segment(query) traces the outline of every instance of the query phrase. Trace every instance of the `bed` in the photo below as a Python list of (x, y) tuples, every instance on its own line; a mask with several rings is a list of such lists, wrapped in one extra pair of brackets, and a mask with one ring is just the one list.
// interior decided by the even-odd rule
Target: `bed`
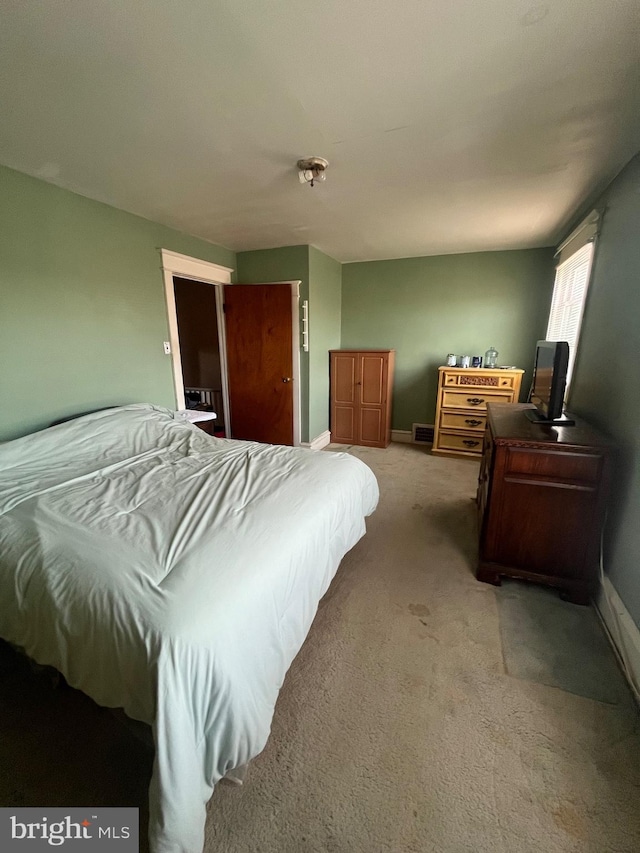
[(34, 661), (57, 668), (71, 684), (105, 707), (122, 708), (129, 717), (152, 725), (155, 753), (150, 792), (150, 842), (153, 853), (201, 853), (207, 805), (215, 784), (230, 771), (249, 762), (265, 747), (279, 689), (343, 556), (365, 533), (365, 517), (374, 511), (379, 496), (376, 480), (368, 467), (351, 455), (212, 438), (166, 409), (139, 404), (97, 412), (0, 446), (0, 637), (24, 650)]

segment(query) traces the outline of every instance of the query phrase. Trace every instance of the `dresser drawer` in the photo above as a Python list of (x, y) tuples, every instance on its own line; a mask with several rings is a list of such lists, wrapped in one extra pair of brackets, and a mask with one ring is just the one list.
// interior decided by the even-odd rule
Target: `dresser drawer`
[(543, 481), (551, 484), (555, 481), (559, 481), (566, 485), (577, 485), (585, 487), (596, 484), (600, 481), (603, 458), (600, 454), (576, 453), (568, 451), (557, 451), (552, 453), (529, 448), (507, 447), (504, 472), (505, 479)]
[(498, 390), (472, 389), (464, 390), (456, 389), (456, 390), (445, 388), (442, 395), (442, 408), (465, 409), (477, 409), (485, 412), (487, 403), (508, 403), (512, 401), (512, 391), (501, 392)]
[(445, 372), (443, 382), (444, 387), (477, 388), (493, 388), (503, 390), (513, 390), (520, 385), (521, 377), (520, 373), (496, 371), (486, 371), (474, 369), (473, 372), (464, 370), (458, 371)]
[(471, 430), (484, 432), (486, 425), (486, 416), (481, 413), (456, 413), (442, 410), (440, 418), (440, 429), (455, 429), (468, 431)]
[(437, 445), (437, 450), (451, 450), (474, 454), (480, 456), (483, 448), (483, 437), (481, 434), (467, 433), (455, 433), (444, 430), (440, 430), (438, 434)]

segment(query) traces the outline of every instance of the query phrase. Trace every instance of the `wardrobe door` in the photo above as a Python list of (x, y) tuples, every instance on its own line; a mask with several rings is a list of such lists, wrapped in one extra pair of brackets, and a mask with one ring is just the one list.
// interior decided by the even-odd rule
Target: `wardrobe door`
[(389, 371), (388, 366), (388, 353), (367, 352), (358, 354), (358, 374), (356, 380), (356, 395), (358, 406), (358, 423), (357, 428), (358, 444), (369, 446), (386, 446), (387, 419), (386, 415)]
[(349, 352), (332, 352), (331, 357), (331, 435), (332, 442), (357, 444), (357, 430), (358, 426), (357, 411), (358, 406), (356, 390), (358, 363), (357, 353)]

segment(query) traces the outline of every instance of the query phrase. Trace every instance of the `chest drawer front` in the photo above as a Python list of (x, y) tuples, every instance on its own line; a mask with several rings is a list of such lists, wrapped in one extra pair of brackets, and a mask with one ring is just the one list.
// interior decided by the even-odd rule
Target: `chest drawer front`
[(551, 484), (555, 481), (559, 481), (566, 485), (573, 484), (585, 486), (598, 483), (601, 474), (602, 456), (583, 453), (561, 452), (557, 451), (549, 452), (530, 449), (521, 449), (513, 447), (507, 447), (505, 470), (505, 477), (547, 481)]
[(441, 412), (440, 425), (440, 429), (456, 429), (468, 431), (472, 430), (480, 432), (484, 432), (486, 425), (486, 416), (481, 413), (455, 413), (447, 411)]
[(467, 433), (455, 433), (441, 430), (438, 435), (438, 449), (460, 451), (480, 456), (483, 448), (483, 438), (481, 434)]
[(505, 372), (504, 374), (488, 376), (487, 377), (479, 376), (468, 376), (462, 375), (458, 377), (457, 386), (463, 388), (471, 388), (478, 387), (491, 388), (503, 390), (513, 390), (520, 381), (520, 375), (509, 374)]
[(443, 392), (442, 403), (442, 408), (469, 409), (477, 409), (485, 412), (487, 403), (508, 403), (512, 401), (512, 396), (511, 392), (502, 392), (495, 390), (486, 391), (483, 389), (476, 389), (460, 390), (446, 389)]
[(515, 389), (520, 380), (520, 374), (515, 374), (510, 372), (490, 373), (485, 373), (475, 370), (472, 372), (446, 372), (444, 377), (443, 384), (444, 387), (449, 387), (472, 388), (476, 387), (483, 388), (491, 388), (505, 390)]

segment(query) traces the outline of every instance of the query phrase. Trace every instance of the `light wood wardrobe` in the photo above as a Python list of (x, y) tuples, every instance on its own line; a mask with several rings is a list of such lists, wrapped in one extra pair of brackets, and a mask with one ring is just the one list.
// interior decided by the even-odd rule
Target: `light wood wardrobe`
[(331, 442), (378, 447), (386, 447), (391, 441), (391, 417), (393, 377), (395, 350), (331, 350), (330, 355), (331, 406)]

